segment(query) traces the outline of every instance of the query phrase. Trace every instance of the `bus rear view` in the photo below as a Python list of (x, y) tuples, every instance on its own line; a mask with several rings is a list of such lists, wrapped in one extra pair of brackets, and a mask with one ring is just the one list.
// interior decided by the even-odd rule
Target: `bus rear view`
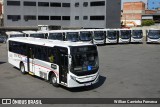
[(116, 35), (118, 35), (117, 32), (119, 31), (115, 30), (107, 29), (106, 38), (106, 43), (108, 44), (112, 43), (110, 44), (114, 43), (113, 44), (117, 43), (118, 36)]
[(143, 38), (143, 31), (141, 30), (132, 30), (131, 41), (131, 43), (142, 43), (143, 41), (142, 42)]
[(122, 29), (120, 30), (119, 31), (119, 36), (118, 43), (129, 43), (130, 42), (131, 34), (131, 30), (126, 29)]
[(153, 30), (148, 30), (146, 36), (146, 42), (149, 43), (160, 43), (160, 30), (152, 29)]

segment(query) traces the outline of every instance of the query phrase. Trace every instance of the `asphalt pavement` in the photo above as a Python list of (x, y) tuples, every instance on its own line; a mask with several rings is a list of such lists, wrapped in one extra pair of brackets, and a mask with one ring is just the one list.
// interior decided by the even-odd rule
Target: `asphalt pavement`
[[(62, 86), (57, 88), (54, 87), (46, 81), (42, 79), (29, 75), (21, 75), (20, 71), (7, 62), (7, 49), (5, 44), (0, 44), (0, 97), (3, 98), (61, 98), (160, 98), (160, 44), (147, 44), (126, 44), (110, 45), (98, 46), (99, 55), (100, 69), (100, 79), (99, 83), (93, 86), (89, 87), (85, 87), (70, 89), (66, 88)], [(78, 107), (83, 106), (99, 107), (100, 105), (74, 105)], [(152, 105), (140, 105), (140, 107), (148, 107)], [(112, 107), (120, 107), (117, 105), (109, 105)], [(65, 105), (66, 107), (68, 106), (70, 107), (70, 105)], [(58, 106), (64, 106), (62, 105), (55, 105)], [(123, 105), (123, 107), (127, 106), (128, 105)], [(106, 107), (105, 105), (101, 105), (102, 106)], [(158, 106), (159, 105), (153, 105)]]

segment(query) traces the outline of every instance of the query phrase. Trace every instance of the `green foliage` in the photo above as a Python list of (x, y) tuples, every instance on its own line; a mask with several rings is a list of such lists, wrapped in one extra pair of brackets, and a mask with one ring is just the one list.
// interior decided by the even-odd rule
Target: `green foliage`
[(152, 20), (143, 20), (142, 22), (142, 26), (150, 26), (155, 24), (156, 23)]

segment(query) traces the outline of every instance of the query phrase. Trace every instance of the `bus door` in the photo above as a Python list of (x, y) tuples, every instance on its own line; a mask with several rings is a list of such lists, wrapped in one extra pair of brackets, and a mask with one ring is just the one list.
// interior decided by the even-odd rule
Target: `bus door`
[(29, 45), (27, 49), (27, 66), (29, 74), (34, 75), (34, 65), (35, 67), (34, 62), (35, 64), (34, 59), (34, 49), (32, 45)]
[(57, 47), (56, 47), (58, 59), (57, 62), (59, 66), (59, 83), (63, 82), (66, 83), (67, 83), (67, 79), (68, 67), (68, 52), (67, 48)]

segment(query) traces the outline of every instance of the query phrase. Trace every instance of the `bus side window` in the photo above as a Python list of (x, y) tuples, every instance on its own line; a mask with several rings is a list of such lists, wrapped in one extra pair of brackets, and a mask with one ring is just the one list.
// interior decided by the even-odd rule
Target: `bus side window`
[(33, 45), (28, 45), (29, 57), (30, 58), (34, 59), (35, 52), (34, 47)]
[(56, 63), (56, 56), (55, 58), (56, 54), (56, 50), (53, 48), (48, 48), (48, 62), (52, 63)]
[(22, 50), (22, 55), (25, 55), (26, 56), (27, 51), (26, 44), (24, 42), (21, 46), (21, 48), (23, 51)]
[(46, 61), (48, 60), (47, 55), (47, 47), (41, 47), (42, 52), (41, 50), (42, 53), (41, 54), (41, 60)]
[(39, 46), (38, 47), (37, 45), (36, 50), (35, 58), (40, 60), (47, 61), (47, 47)]
[(12, 41), (9, 41), (9, 51), (12, 52), (13, 52), (13, 50)]

